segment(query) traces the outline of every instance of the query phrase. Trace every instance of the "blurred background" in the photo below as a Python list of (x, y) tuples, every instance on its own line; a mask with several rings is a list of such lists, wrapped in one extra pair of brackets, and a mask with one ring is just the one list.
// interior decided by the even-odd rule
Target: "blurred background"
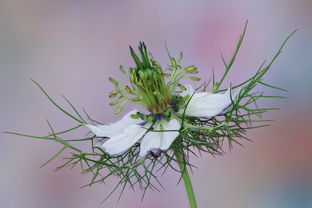
[[(113, 114), (114, 109), (108, 105), (110, 101), (107, 95), (112, 88), (107, 79), (110, 75), (124, 82), (117, 67), (122, 64), (127, 68), (133, 65), (129, 53), (128, 45), (137, 46), (139, 41), (144, 40), (157, 59), (164, 65), (169, 64), (164, 45), (165, 40), (172, 54), (184, 53), (183, 65), (194, 64), (198, 66), (203, 80), (208, 80), (214, 67), (218, 77), (224, 69), (220, 57), (221, 52), (229, 60), (246, 20), (250, 20), (244, 43), (230, 74), (226, 84), (241, 82), (253, 74), (264, 60), (270, 60), (284, 39), (295, 29), (300, 29), (288, 43), (272, 69), (265, 77), (267, 82), (288, 89), (289, 93), (281, 93), (287, 100), (265, 100), (266, 107), (279, 107), (280, 110), (266, 114), (264, 118), (275, 120), (270, 127), (250, 131), (248, 135), (254, 142), (243, 142), (244, 147), (237, 146), (222, 157), (205, 156), (201, 159), (194, 158), (194, 163), (199, 167), (192, 176), (199, 207), (204, 208), (312, 208), (312, 202), (312, 101), (312, 69), (312, 1), (308, 0), (217, 1), (207, 0), (140, 1), (76, 0), (0, 0), (0, 131), (15, 131), (36, 135), (46, 135), (49, 129), (45, 121), (48, 118), (58, 131), (76, 124), (54, 108), (30, 80), (32, 78), (39, 82), (57, 102), (66, 105), (60, 95), (66, 95), (79, 110), (83, 106), (93, 118), (106, 123), (118, 120)], [(59, 159), (44, 168), (39, 168), (41, 164), (51, 157), (60, 147), (57, 143), (27, 139), (10, 135), (0, 134), (0, 208), (54, 208), (141, 207), (145, 208), (172, 207), (187, 208), (188, 204), (183, 184), (177, 186), (178, 175), (169, 173), (164, 175), (161, 180), (167, 190), (160, 193), (149, 191), (141, 204), (139, 192), (133, 193), (129, 188), (118, 204), (116, 194), (103, 204), (99, 204), (113, 187), (114, 179), (105, 185), (97, 185), (91, 188), (78, 189), (89, 181), (90, 177), (81, 175), (78, 168), (53, 171), (63, 161)], [(267, 94), (274, 95), (277, 91), (265, 88)], [(128, 104), (127, 109), (133, 108)]]

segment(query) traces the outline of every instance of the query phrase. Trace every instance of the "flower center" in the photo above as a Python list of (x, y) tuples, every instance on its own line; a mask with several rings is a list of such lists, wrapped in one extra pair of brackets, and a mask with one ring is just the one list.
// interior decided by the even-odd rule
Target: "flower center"
[(138, 57), (132, 48), (130, 48), (132, 56), (136, 64), (136, 67), (130, 69), (131, 76), (130, 79), (132, 85), (136, 93), (140, 99), (142, 104), (153, 114), (159, 114), (164, 112), (170, 105), (171, 101), (172, 93), (166, 84), (164, 74), (161, 67), (158, 63), (153, 61), (152, 59), (150, 60), (144, 43), (140, 43), (139, 49), (140, 53), (141, 59)]

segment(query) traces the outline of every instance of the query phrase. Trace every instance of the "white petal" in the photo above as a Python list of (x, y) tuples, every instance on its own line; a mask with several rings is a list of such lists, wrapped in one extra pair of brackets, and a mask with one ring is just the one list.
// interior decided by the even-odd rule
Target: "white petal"
[(132, 124), (138, 124), (142, 122), (144, 122), (140, 119), (135, 119), (131, 118), (131, 115), (137, 113), (137, 110), (133, 110), (128, 113), (120, 120), (114, 123), (107, 125), (91, 125), (87, 124), (86, 127), (87, 127), (98, 137), (111, 137), (115, 135), (119, 134), (128, 126)]
[(179, 134), (178, 130), (179, 130), (181, 126), (179, 122), (175, 119), (171, 119), (167, 124), (163, 126), (164, 130), (174, 130), (172, 131), (162, 132), (162, 141), (160, 149), (165, 150), (169, 148), (172, 143), (176, 138)]
[[(154, 129), (157, 130), (165, 130), (162, 132), (155, 132), (151, 131), (146, 134), (142, 140), (140, 147), (140, 156), (143, 156), (147, 154), (150, 150), (159, 148), (162, 150), (167, 150), (179, 134), (178, 130), (180, 129), (180, 123), (175, 119), (173, 119), (168, 122), (166, 121), (162, 121), (159, 123), (155, 125)], [(174, 131), (169, 131), (172, 130)]]
[(219, 114), (232, 103), (231, 96), (230, 87), (225, 94), (221, 94), (201, 93), (196, 93), (191, 100), (186, 110), (186, 115), (192, 116), (203, 117), (210, 117), (215, 116)]
[(116, 135), (112, 137), (106, 142), (102, 145), (102, 147), (105, 151), (111, 155), (117, 155), (121, 154), (127, 150), (137, 142), (141, 139), (146, 132), (147, 131), (143, 126), (135, 124), (132, 124), (124, 129), (123, 133), (119, 134)]
[(162, 136), (161, 132), (148, 132), (144, 137), (141, 142), (140, 147), (140, 153), (139, 153), (142, 157), (146, 155), (149, 151), (153, 149), (157, 149), (160, 148), (161, 144), (161, 140)]

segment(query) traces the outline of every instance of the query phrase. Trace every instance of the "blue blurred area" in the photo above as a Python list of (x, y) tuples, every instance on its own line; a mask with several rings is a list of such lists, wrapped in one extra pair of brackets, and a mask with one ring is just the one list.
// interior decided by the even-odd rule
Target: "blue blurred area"
[[(169, 1), (94, 1), (1, 0), (0, 5), (0, 92), (1, 96), (0, 123), (0, 130), (16, 131), (40, 135), (45, 135), (48, 129), (44, 120), (47, 118), (60, 130), (71, 125), (71, 121), (51, 106), (31, 82), (30, 77), (41, 83), (56, 100), (64, 104), (59, 95), (64, 94), (78, 107), (83, 106), (95, 119), (105, 122), (118, 120), (113, 114), (114, 109), (108, 106), (110, 99), (106, 96), (112, 87), (107, 81), (107, 77), (112, 76), (124, 81), (119, 74), (118, 65), (123, 64), (126, 68), (132, 65), (127, 45), (136, 46), (140, 40), (145, 41), (154, 55), (165, 66), (168, 62), (164, 44), (166, 40), (172, 55), (184, 51), (184, 65), (193, 64), (197, 65), (204, 80), (209, 80), (213, 66), (219, 77), (224, 69), (220, 57), (222, 52), (228, 61), (247, 18), (249, 23), (245, 41), (226, 83), (239, 83), (253, 74), (264, 60), (270, 60), (284, 39), (297, 28), (297, 33), (288, 43), (277, 61), (266, 77), (267, 82), (288, 89), (287, 100), (270, 100), (264, 103), (274, 107), (278, 106), (282, 110), (267, 114), (267, 118), (275, 120), (269, 128), (252, 131), (247, 135), (256, 142), (245, 144), (244, 148), (237, 146), (223, 157), (212, 158), (208, 155), (200, 159), (194, 159), (198, 166), (193, 175), (194, 184), (200, 207), (231, 208), (259, 207), (308, 208), (312, 207), (312, 162), (311, 139), (312, 69), (312, 0), (216, 1), (183, 1), (179, 0)], [(59, 146), (53, 143), (48, 143), (0, 134), (0, 207), (19, 208), (60, 207), (64, 208), (97, 207), (188, 207), (182, 183), (176, 189), (177, 175), (167, 174), (161, 178), (167, 190), (161, 193), (149, 191), (145, 200), (141, 204), (138, 192), (134, 193), (129, 189), (120, 202), (116, 204), (117, 194), (103, 205), (99, 203), (113, 187), (112, 183), (81, 190), (76, 189), (88, 182), (89, 178), (81, 176), (78, 169), (53, 172), (59, 161), (42, 169), (37, 168), (58, 150)], [(262, 88), (269, 94), (277, 94), (273, 90)], [(129, 105), (127, 109), (134, 107)]]

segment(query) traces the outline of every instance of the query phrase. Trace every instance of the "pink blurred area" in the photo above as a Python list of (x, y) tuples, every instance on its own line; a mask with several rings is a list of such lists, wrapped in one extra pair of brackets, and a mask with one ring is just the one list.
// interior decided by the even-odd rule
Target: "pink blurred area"
[[(248, 135), (254, 142), (243, 142), (244, 147), (236, 146), (222, 157), (213, 158), (208, 155), (193, 160), (197, 166), (192, 176), (198, 202), (200, 208), (264, 208), (312, 208), (312, 109), (311, 79), (312, 41), (312, 0), (216, 1), (207, 0), (185, 1), (107, 1), (93, 0), (89, 1), (1, 0), (0, 5), (0, 89), (1, 96), (0, 130), (20, 132), (44, 136), (49, 130), (45, 120), (49, 119), (58, 131), (75, 124), (55, 109), (31, 82), (30, 77), (40, 82), (57, 101), (65, 105), (60, 95), (64, 94), (79, 108), (83, 106), (95, 119), (106, 123), (118, 120), (113, 114), (114, 109), (107, 105), (110, 101), (107, 95), (112, 88), (107, 79), (110, 75), (122, 81), (118, 68), (121, 63), (127, 68), (133, 65), (129, 54), (128, 45), (136, 46), (139, 41), (145, 41), (156, 58), (164, 65), (168, 64), (164, 43), (166, 41), (172, 54), (184, 53), (184, 65), (193, 64), (198, 66), (203, 80), (209, 80), (213, 66), (218, 77), (224, 69), (219, 55), (223, 53), (228, 61), (247, 18), (249, 23), (245, 41), (234, 65), (227, 83), (238, 83), (251, 76), (265, 59), (270, 60), (284, 39), (295, 29), (299, 29), (296, 35), (289, 41), (282, 54), (266, 77), (267, 81), (290, 91), (282, 96), (287, 96), (288, 100), (270, 100), (264, 103), (271, 107), (280, 107), (279, 111), (266, 114), (265, 118), (275, 120), (270, 127), (251, 131)], [(61, 147), (57, 144), (1, 134), (0, 145), (0, 208), (38, 208), (129, 207), (176, 207), (183, 208), (188, 206), (183, 184), (177, 184), (179, 177), (171, 172), (160, 178), (167, 190), (160, 193), (153, 191), (148, 192), (143, 202), (140, 201), (140, 193), (127, 190), (121, 200), (117, 203), (118, 193), (103, 204), (99, 204), (113, 187), (114, 179), (105, 185), (98, 185), (91, 188), (78, 189), (91, 179), (80, 174), (79, 169), (66, 169), (55, 172), (54, 168), (63, 161), (60, 159), (44, 168), (38, 168)], [(262, 88), (269, 94), (276, 94), (274, 90)], [(133, 108), (128, 104), (127, 110)]]

